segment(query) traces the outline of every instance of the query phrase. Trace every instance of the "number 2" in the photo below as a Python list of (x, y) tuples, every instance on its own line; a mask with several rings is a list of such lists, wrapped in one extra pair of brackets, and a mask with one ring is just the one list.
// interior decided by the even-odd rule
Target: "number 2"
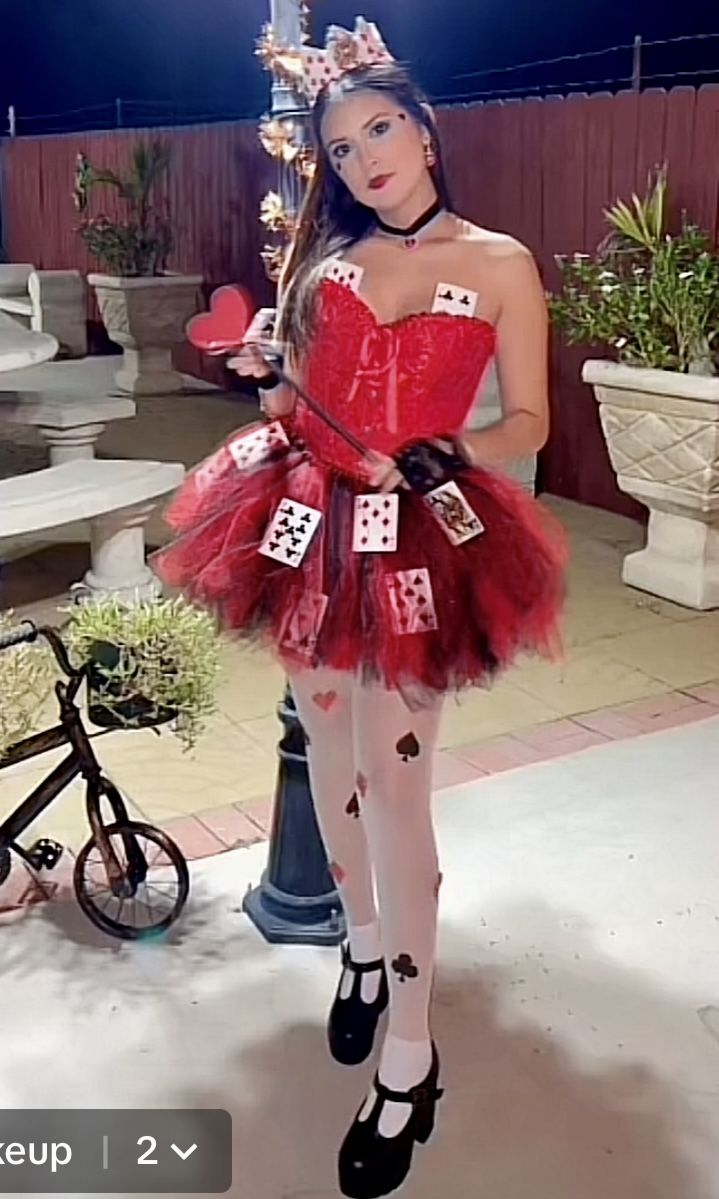
[(138, 1165), (158, 1165), (157, 1159), (153, 1158), (148, 1158), (148, 1154), (153, 1153), (156, 1148), (156, 1139), (148, 1135), (140, 1138), (137, 1142), (138, 1146), (145, 1142), (149, 1142), (149, 1146), (142, 1155), (138, 1158)]

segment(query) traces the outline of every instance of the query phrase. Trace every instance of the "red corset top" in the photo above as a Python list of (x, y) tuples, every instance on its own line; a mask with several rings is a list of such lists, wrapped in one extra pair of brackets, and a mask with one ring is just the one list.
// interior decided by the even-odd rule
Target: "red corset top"
[[(459, 432), (466, 422), (483, 375), (495, 351), (495, 328), (486, 320), (449, 314), (423, 312), (409, 315), (387, 324), (380, 323), (368, 305), (346, 285), (330, 280), (321, 281), (315, 330), (304, 369), (304, 384), (309, 393), (369, 448), (388, 454), (410, 441)], [(320, 459), (342, 471), (355, 475), (358, 463), (357, 452), (298, 401), (297, 432)]]

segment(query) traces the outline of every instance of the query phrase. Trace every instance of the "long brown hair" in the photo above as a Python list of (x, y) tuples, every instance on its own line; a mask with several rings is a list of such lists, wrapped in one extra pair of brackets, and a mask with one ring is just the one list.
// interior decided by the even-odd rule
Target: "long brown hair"
[(278, 337), (296, 354), (301, 353), (311, 337), (314, 302), (319, 267), (327, 257), (346, 249), (361, 239), (371, 228), (375, 220), (375, 211), (357, 201), (333, 168), (322, 142), (321, 125), (328, 103), (338, 97), (369, 90), (390, 96), (419, 125), (430, 133), (436, 160), (431, 171), (439, 199), (445, 207), (450, 206), (435, 120), (425, 98), (402, 65), (376, 65), (350, 72), (320, 94), (312, 112), (312, 129), (316, 158), (316, 171), (305, 195), (298, 226), (282, 276)]

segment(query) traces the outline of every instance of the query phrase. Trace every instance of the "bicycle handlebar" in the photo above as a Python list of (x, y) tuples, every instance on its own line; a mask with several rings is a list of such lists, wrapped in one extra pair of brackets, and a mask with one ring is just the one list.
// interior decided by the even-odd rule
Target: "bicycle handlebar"
[(20, 644), (34, 642), (38, 636), (38, 630), (32, 621), (27, 620), (22, 624), (4, 634), (0, 634), (0, 651), (7, 649)]

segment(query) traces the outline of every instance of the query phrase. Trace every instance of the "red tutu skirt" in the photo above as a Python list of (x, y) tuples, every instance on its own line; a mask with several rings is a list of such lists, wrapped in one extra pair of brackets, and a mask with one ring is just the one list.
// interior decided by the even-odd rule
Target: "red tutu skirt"
[[(222, 627), (272, 647), (289, 669), (323, 666), (354, 672), (411, 696), (425, 690), (444, 692), (486, 683), (524, 650), (552, 657), (559, 648), (557, 623), (564, 595), (565, 541), (561, 527), (518, 485), (485, 470), (470, 468), (456, 479), (485, 531), (460, 545), (454, 545), (422, 496), (409, 490), (400, 492), (397, 549), (393, 552), (364, 553), (352, 551), (355, 497), (368, 491), (366, 483), (335, 470), (302, 446), (286, 449), (253, 468), (239, 471), (226, 445), (193, 472), (172, 501), (165, 518), (179, 536), (155, 555), (153, 565), (162, 580), (196, 603), (215, 612)], [(258, 552), (269, 524), (284, 498), (321, 510), (323, 518), (299, 566), (284, 565)]]

